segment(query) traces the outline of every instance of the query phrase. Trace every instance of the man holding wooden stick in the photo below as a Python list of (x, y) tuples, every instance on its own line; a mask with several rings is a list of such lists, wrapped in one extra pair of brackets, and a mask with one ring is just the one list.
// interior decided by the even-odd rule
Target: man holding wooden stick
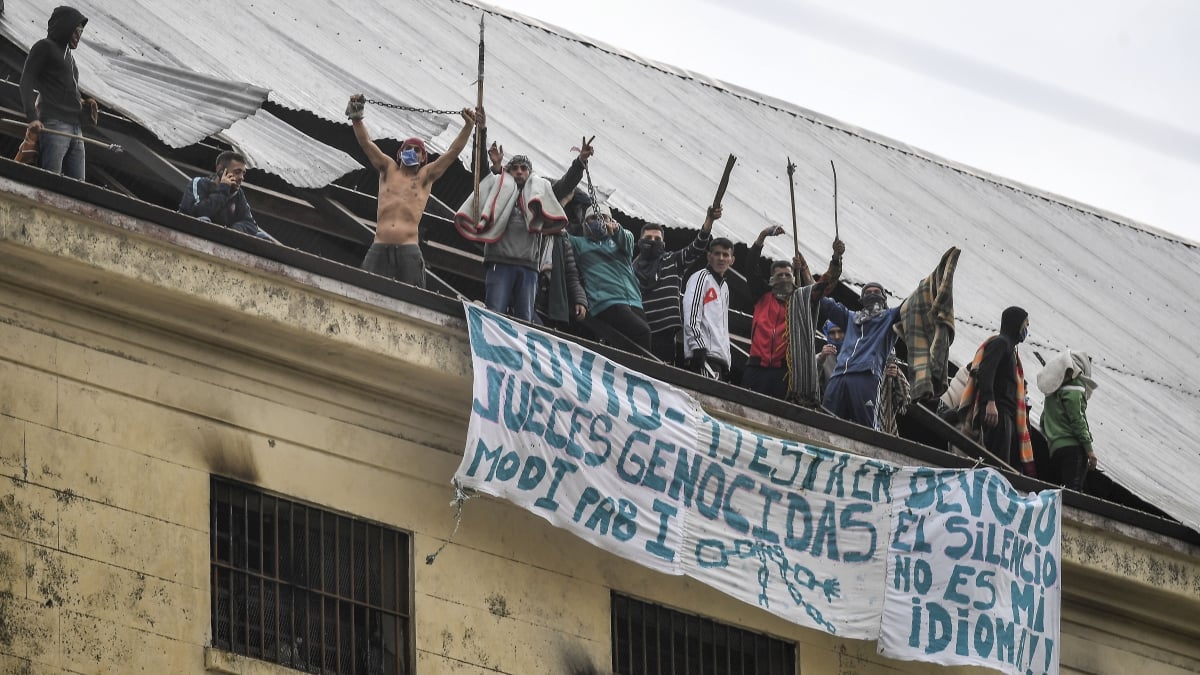
[(20, 84), (20, 95), (31, 133), (37, 134), (38, 164), (41, 168), (81, 180), (85, 179), (85, 148), (81, 133), (85, 106), (94, 125), (98, 118), (98, 105), (95, 99), (81, 97), (78, 80), (78, 69), (72, 53), (78, 46), (88, 18), (72, 7), (61, 6), (54, 9), (48, 21), (47, 37), (36, 42), (31, 48), (23, 67)]
[[(712, 238), (707, 249), (707, 266), (691, 275), (686, 282), (682, 304), (684, 356), (688, 368), (712, 379), (729, 381), (731, 360), (728, 324), (729, 290), (725, 277), (735, 260), (733, 253), (734, 245), (728, 238)], [(705, 224), (711, 231), (711, 221), (721, 214), (721, 205), (737, 158), (730, 153)]]

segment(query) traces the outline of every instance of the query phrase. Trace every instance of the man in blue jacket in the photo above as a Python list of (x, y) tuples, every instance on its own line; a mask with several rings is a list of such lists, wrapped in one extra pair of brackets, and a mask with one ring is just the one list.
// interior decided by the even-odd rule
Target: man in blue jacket
[(876, 413), (878, 393), (887, 358), (892, 353), (897, 335), (891, 328), (900, 320), (900, 308), (887, 308), (885, 293), (881, 284), (872, 282), (864, 286), (861, 295), (862, 310), (852, 311), (832, 298), (822, 298), (820, 306), (832, 323), (844, 331), (843, 343), (838, 352), (835, 366), (824, 393), (823, 406), (837, 416), (871, 428), (879, 429)]
[(193, 179), (184, 192), (178, 211), (188, 215), (270, 241), (276, 240), (260, 228), (255, 221), (244, 193), (241, 188), (246, 172), (246, 158), (238, 152), (226, 151), (217, 156), (215, 173), (210, 177), (200, 177)]

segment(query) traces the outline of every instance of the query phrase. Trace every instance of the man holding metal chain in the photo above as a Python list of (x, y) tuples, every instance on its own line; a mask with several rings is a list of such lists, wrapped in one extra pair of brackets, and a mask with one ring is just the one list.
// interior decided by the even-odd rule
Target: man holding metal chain
[(428, 154), (423, 141), (418, 138), (410, 138), (404, 141), (395, 159), (386, 156), (372, 140), (363, 121), (366, 99), (362, 94), (350, 96), (345, 115), (351, 119), (356, 139), (373, 167), (379, 172), (376, 236), (361, 266), (365, 270), (425, 289), (425, 265), (418, 243), (418, 227), (434, 182), (446, 172), (466, 146), (472, 130), (478, 123), (482, 127), (482, 115), (477, 116), (475, 110), (465, 107), (461, 112), (465, 125), (445, 153), (432, 162), (428, 162)]

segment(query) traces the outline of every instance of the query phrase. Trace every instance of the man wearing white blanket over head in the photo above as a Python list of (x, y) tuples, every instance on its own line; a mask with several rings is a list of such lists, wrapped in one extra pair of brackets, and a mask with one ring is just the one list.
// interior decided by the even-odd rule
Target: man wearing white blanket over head
[(470, 240), (484, 243), (485, 285), (485, 303), (488, 309), (538, 324), (534, 311), (538, 277), (543, 250), (543, 236), (557, 233), (567, 225), (568, 220), (560, 200), (571, 193), (582, 177), (586, 162), (593, 152), (589, 143), (585, 143), (578, 156), (562, 179), (553, 183), (542, 177), (533, 175), (531, 162), (526, 155), (513, 156), (501, 172), (503, 148), (493, 143), (489, 150), (492, 172), (480, 182), (479, 192), (478, 221), (475, 220), (475, 194), (468, 198), (455, 215), (455, 225), (460, 234)]

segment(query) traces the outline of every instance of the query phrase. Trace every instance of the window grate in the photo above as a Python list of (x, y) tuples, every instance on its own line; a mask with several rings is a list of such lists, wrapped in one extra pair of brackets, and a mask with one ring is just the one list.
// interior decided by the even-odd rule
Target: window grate
[(410, 538), (406, 533), (270, 495), (249, 486), (212, 477), (210, 506), (213, 643), (217, 648), (320, 675), (406, 675), (412, 672), (408, 646), (410, 594), (408, 572)]
[(613, 593), (611, 600), (612, 608), (613, 670), (622, 675), (796, 675), (796, 648), (793, 643), (646, 602)]

